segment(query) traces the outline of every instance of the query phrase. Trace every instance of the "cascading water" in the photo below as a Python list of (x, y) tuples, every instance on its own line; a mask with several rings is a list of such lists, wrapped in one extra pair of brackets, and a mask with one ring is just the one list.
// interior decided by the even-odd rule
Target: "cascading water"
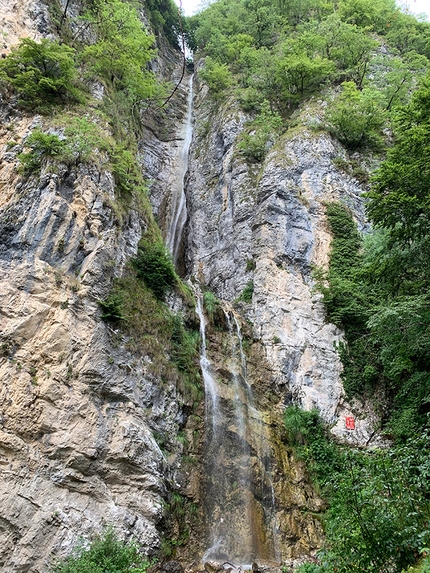
[(205, 509), (209, 540), (203, 561), (227, 561), (245, 567), (255, 560), (278, 560), (276, 545), (276, 524), (273, 487), (270, 475), (270, 462), (271, 456), (268, 438), (268, 429), (254, 403), (252, 390), (247, 380), (247, 370), (239, 324), (231, 310), (224, 311), (228, 329), (229, 346), (226, 367), (228, 379), (220, 381), (213, 373), (213, 369), (207, 357), (205, 323), (201, 300), (196, 308), (200, 319), (201, 345), (201, 363), (206, 395), (206, 435), (205, 470), (206, 476)]
[(187, 217), (186, 204), (186, 199), (184, 185), (185, 178), (188, 167), (188, 161), (189, 151), (192, 139), (192, 134), (193, 130), (192, 121), (193, 93), (193, 75), (190, 75), (186, 119), (183, 125), (181, 136), (183, 143), (179, 153), (178, 162), (178, 169), (177, 173), (176, 184), (172, 190), (170, 205), (171, 210), (170, 215), (166, 243), (171, 254), (175, 266), (177, 266), (178, 258), (183, 232)]

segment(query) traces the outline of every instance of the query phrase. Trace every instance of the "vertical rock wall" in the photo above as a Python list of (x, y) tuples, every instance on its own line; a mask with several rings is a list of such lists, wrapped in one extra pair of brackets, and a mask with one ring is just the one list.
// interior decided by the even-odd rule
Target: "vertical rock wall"
[(232, 102), (225, 105), (210, 103), (203, 87), (196, 104), (196, 137), (193, 145), (188, 187), (189, 218), (188, 251), (189, 272), (197, 277), (220, 298), (230, 301), (237, 299), (249, 282), (255, 286), (251, 304), (240, 303), (243, 315), (252, 325), (253, 336), (263, 344), (265, 357), (270, 367), (274, 386), (281, 388), (286, 404), (292, 400), (307, 409), (317, 407), (328, 422), (337, 420), (337, 410), (342, 399), (341, 366), (335, 347), (343, 337), (335, 326), (326, 323), (320, 296), (313, 291), (312, 270), (314, 266), (327, 267), (330, 239), (326, 223), (324, 202), (341, 199), (352, 208), (360, 223), (363, 217), (360, 196), (362, 190), (356, 181), (336, 168), (332, 159), (342, 155), (342, 148), (325, 133), (312, 131), (301, 117), (298, 126), (286, 132), (269, 152), (263, 164), (247, 165), (237, 146), (246, 118)]
[[(40, 174), (25, 177), (18, 172), (18, 155), (23, 149), (23, 140), (37, 127), (49, 130), (49, 118), (25, 116), (6, 98), (0, 104), (0, 570), (7, 572), (42, 573), (53, 557), (67, 554), (81, 536), (89, 537), (111, 523), (125, 537), (134, 536), (146, 551), (154, 552), (161, 542), (158, 525), (164, 513), (163, 502), (173, 472), (153, 435), (174, 437), (183, 421), (182, 402), (173, 379), (161, 380), (144, 348), (132, 350), (125, 335), (102, 321), (98, 302), (108, 295), (114, 278), (123, 275), (127, 261), (134, 255), (146, 223), (140, 212), (132, 207), (120, 222), (114, 208), (116, 199), (114, 179), (101, 158), (97, 165), (44, 165)], [(0, 3), (0, 18), (8, 34), (4, 39), (6, 52), (21, 36), (39, 39), (50, 31), (39, 23), (47, 19), (46, 6), (29, 1)], [(171, 147), (164, 145), (159, 131), (141, 141), (142, 156), (150, 153), (163, 172), (164, 182), (174, 179), (175, 157)], [(152, 63), (160, 74), (179, 77), (182, 63), (179, 52), (166, 48), (165, 58)], [(184, 113), (179, 109), (169, 115), (164, 138), (177, 139)], [(148, 113), (148, 134), (152, 122)]]

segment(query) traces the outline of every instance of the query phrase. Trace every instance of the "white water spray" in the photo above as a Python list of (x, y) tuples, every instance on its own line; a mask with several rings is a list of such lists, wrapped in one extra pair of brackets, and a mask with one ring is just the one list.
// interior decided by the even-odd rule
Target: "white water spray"
[(181, 137), (183, 144), (180, 150), (178, 161), (178, 169), (176, 183), (172, 191), (170, 204), (171, 208), (168, 230), (166, 239), (166, 243), (171, 254), (175, 266), (177, 265), (179, 252), (184, 228), (187, 218), (185, 187), (185, 178), (188, 168), (188, 163), (189, 151), (192, 139), (193, 128), (192, 121), (193, 97), (193, 75), (191, 75), (189, 82), (189, 86), (186, 118), (181, 133)]
[(239, 324), (231, 308), (224, 305), (224, 314), (228, 329), (229, 346), (220, 373), (215, 371), (207, 356), (206, 333), (206, 324), (201, 298), (198, 297), (197, 312), (200, 320), (201, 356), (200, 360), (205, 388), (206, 434), (205, 468), (206, 480), (205, 512), (208, 531), (208, 547), (202, 561), (230, 562), (243, 569), (255, 559), (273, 560), (278, 558), (276, 535), (276, 523), (273, 485), (270, 477), (271, 455), (268, 426), (255, 406), (252, 390), (247, 380), (247, 367)]

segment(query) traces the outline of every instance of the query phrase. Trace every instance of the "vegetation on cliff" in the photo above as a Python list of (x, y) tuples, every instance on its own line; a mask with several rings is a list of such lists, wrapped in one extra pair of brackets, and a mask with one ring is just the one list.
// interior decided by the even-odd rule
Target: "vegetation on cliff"
[[(293, 128), (292, 112), (311, 97), (325, 99), (314, 127), (328, 131), (343, 145), (352, 165), (362, 150), (377, 152), (382, 164), (373, 176), (367, 198), (367, 214), (374, 230), (366, 235), (359, 233), (350, 210), (340, 202), (327, 204), (327, 220), (333, 236), (329, 271), (315, 270), (318, 289), (322, 292), (328, 320), (344, 329), (346, 341), (338, 347), (344, 367), (343, 380), (347, 396), (373, 401), (380, 415), (382, 431), (394, 444), (385, 450), (361, 451), (339, 446), (331, 441), (316, 412), (305, 413), (293, 406), (285, 412), (288, 435), (327, 501), (329, 508), (324, 517), (326, 542), (318, 563), (303, 566), (303, 573), (404, 571), (428, 553), (430, 508), (428, 431), (430, 410), (429, 213), (428, 164), (430, 80), (428, 75), (430, 52), (430, 24), (401, 11), (393, 1), (341, 0), (330, 4), (317, 0), (284, 2), (280, 0), (219, 0), (189, 20), (188, 36), (190, 45), (204, 58), (203, 81), (207, 84), (215, 105), (230, 97), (251, 117), (240, 143), (240, 151), (249, 163), (262, 162), (277, 131)], [(268, 112), (279, 123), (272, 127), (267, 120)], [(428, 558), (421, 567), (428, 571)]]
[(381, 146), (384, 127), (389, 127), (395, 106), (406, 102), (410, 92), (427, 70), (430, 56), (429, 23), (420, 21), (396, 7), (394, 0), (381, 0), (375, 3), (364, 0), (343, 0), (331, 3), (315, 0), (295, 2), (284, 2), (280, 0), (220, 0), (213, 3), (204, 11), (188, 20), (187, 33), (189, 46), (205, 58), (205, 65), (200, 77), (207, 83), (214, 99), (233, 95), (244, 110), (255, 116), (243, 138), (242, 150), (249, 161), (256, 162), (264, 158), (265, 145), (259, 145), (258, 152), (254, 151), (256, 140), (264, 138), (257, 126), (260, 116), (262, 125), (268, 107), (284, 119), (284, 129), (288, 128), (290, 115), (298, 105), (311, 96), (324, 92), (329, 101), (322, 124), (350, 149)]
[(312, 477), (329, 503), (329, 507), (324, 517), (326, 538), (323, 550), (319, 553), (319, 564), (308, 564), (298, 569), (302, 573), (325, 573), (354, 571), (362, 573), (399, 572), (404, 571), (427, 553), (430, 540), (428, 521), (430, 513), (430, 483), (428, 478), (430, 469), (429, 435), (428, 430), (393, 447), (386, 449), (359, 450), (337, 445), (329, 437), (317, 411), (305, 412), (294, 406), (286, 410), (285, 422), (290, 443), (294, 444), (296, 452), (307, 464)]

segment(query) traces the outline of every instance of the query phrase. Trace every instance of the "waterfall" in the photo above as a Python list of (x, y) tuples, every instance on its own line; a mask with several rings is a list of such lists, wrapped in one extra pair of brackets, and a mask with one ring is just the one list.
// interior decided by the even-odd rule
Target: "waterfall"
[(228, 327), (228, 344), (222, 379), (214, 373), (214, 368), (207, 355), (206, 324), (200, 297), (197, 306), (197, 311), (200, 321), (201, 345), (201, 365), (206, 394), (205, 510), (208, 533), (208, 546), (202, 561), (227, 561), (245, 568), (250, 567), (254, 560), (278, 560), (276, 537), (276, 523), (273, 486), (270, 475), (271, 457), (269, 430), (255, 404), (251, 387), (247, 379), (247, 368), (240, 327), (231, 308), (224, 308), (225, 321)]
[(211, 426), (213, 435), (216, 435), (216, 421), (218, 417), (218, 398), (215, 380), (211, 373), (211, 364), (207, 357), (206, 348), (206, 339), (205, 330), (206, 324), (202, 304), (200, 296), (197, 300), (197, 312), (200, 323), (200, 337), (201, 341), (200, 354), (200, 365), (204, 381), (205, 395), (205, 415), (206, 421), (211, 420)]
[(166, 239), (166, 243), (171, 254), (175, 267), (177, 264), (179, 251), (182, 239), (183, 230), (187, 219), (186, 200), (184, 186), (185, 178), (188, 167), (188, 163), (189, 149), (191, 144), (193, 128), (192, 123), (193, 93), (193, 75), (190, 75), (186, 118), (181, 133), (181, 137), (183, 144), (180, 150), (178, 160), (178, 168), (176, 182), (172, 190), (170, 206), (170, 217)]

